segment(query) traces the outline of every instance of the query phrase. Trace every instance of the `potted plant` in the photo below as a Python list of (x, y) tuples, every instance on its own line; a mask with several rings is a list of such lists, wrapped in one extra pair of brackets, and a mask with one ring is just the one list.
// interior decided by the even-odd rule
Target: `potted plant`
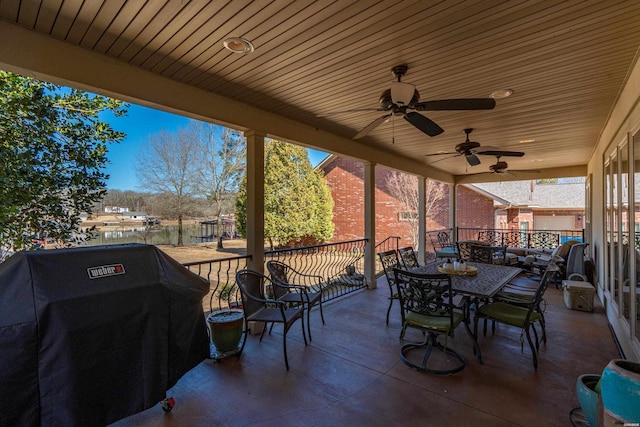
[(240, 304), (233, 300), (235, 293), (235, 286), (230, 284), (225, 284), (217, 293), (221, 301), (227, 302), (229, 308), (224, 308), (217, 310), (212, 310), (207, 316), (207, 324), (211, 341), (216, 350), (212, 353), (214, 358), (223, 358), (236, 353), (239, 351), (239, 344), (242, 336), (244, 325), (244, 314)]

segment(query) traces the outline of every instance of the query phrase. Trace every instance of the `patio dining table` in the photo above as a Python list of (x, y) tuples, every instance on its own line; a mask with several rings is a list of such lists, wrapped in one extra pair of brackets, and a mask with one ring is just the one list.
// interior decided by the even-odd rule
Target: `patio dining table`
[[(465, 263), (477, 269), (477, 275), (463, 275), (451, 274), (451, 281), (453, 290), (461, 294), (467, 295), (479, 298), (489, 298), (494, 295), (515, 277), (522, 272), (521, 268), (499, 265), (470, 262)], [(438, 266), (443, 263), (438, 261), (429, 263), (414, 270), (421, 273), (434, 274), (439, 274)]]

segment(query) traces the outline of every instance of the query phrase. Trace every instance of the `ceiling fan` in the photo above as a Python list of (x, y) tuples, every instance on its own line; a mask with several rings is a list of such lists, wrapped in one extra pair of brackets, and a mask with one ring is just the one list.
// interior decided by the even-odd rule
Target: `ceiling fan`
[(496, 174), (507, 174), (515, 177), (514, 173), (539, 173), (539, 170), (516, 170), (508, 169), (508, 163), (500, 160), (501, 156), (500, 155), (496, 155), (497, 160), (495, 164), (489, 166), (489, 172), (485, 172), (476, 174), (470, 174), (473, 175)]
[(490, 155), (498, 157), (498, 159), (503, 156), (520, 157), (524, 156), (524, 152), (509, 151), (501, 150), (499, 148), (487, 146), (483, 147), (478, 142), (470, 141), (469, 136), (473, 129), (474, 128), (466, 128), (464, 131), (466, 135), (466, 140), (455, 147), (455, 151), (451, 152), (442, 152), (427, 154), (426, 156), (450, 155), (450, 157), (442, 158), (431, 163), (433, 163), (453, 157), (464, 156), (467, 162), (471, 166), (475, 166), (480, 164), (481, 162), (477, 155)]
[(408, 65), (399, 65), (392, 68), (392, 74), (398, 80), (391, 83), (391, 88), (384, 91), (379, 98), (380, 107), (373, 109), (353, 109), (329, 114), (368, 111), (382, 111), (387, 113), (373, 121), (355, 135), (354, 140), (364, 137), (381, 124), (396, 116), (401, 116), (419, 130), (432, 137), (440, 134), (445, 131), (436, 123), (422, 114), (417, 113), (417, 111), (464, 110), (489, 110), (494, 108), (496, 103), (494, 98), (471, 98), (436, 100), (419, 102), (420, 96), (414, 85), (402, 82), (402, 78), (408, 71)]

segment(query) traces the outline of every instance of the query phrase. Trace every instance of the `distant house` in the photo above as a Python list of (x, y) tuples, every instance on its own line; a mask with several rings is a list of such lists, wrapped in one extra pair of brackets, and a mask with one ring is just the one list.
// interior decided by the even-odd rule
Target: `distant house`
[(534, 180), (528, 181), (517, 181), (474, 184), (477, 189), (485, 192), (496, 200), (495, 206), (496, 210), (495, 223), (495, 228), (527, 230), (580, 230), (584, 228), (585, 205), (585, 186), (583, 182), (540, 183)]
[[(323, 172), (331, 190), (334, 203), (333, 221), (335, 229), (332, 241), (341, 241), (361, 238), (364, 234), (364, 167), (362, 162), (331, 155), (315, 167)], [(408, 219), (418, 212), (407, 212), (400, 201), (390, 192), (387, 183), (392, 171), (386, 168), (377, 167), (375, 196), (376, 204), (376, 244), (390, 236), (401, 236), (401, 245), (415, 245)], [(475, 227), (492, 228), (494, 223), (494, 200), (488, 195), (472, 187), (460, 186), (458, 194), (458, 224), (462, 227)], [(427, 230), (435, 230), (449, 227), (449, 194), (447, 190), (442, 198), (435, 204), (427, 221)]]
[(148, 216), (143, 212), (122, 212), (120, 216), (123, 221), (137, 221), (144, 222), (148, 220)]
[(104, 208), (104, 212), (107, 213), (119, 213), (128, 212), (130, 208), (126, 207), (112, 206), (105, 206)]

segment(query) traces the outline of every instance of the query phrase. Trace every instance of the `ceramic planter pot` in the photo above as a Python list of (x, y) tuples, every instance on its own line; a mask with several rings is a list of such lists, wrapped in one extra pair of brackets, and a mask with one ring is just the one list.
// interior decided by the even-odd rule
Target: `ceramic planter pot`
[(602, 375), (601, 386), (602, 399), (605, 413), (618, 422), (633, 422), (637, 423), (640, 419), (640, 363), (637, 363), (622, 359), (612, 359), (605, 368)]
[(244, 317), (242, 310), (232, 309), (228, 309), (211, 312), (207, 317), (207, 323), (211, 340), (219, 354), (234, 351), (238, 349), (238, 345), (242, 336)]
[(601, 378), (601, 375), (589, 374), (585, 374), (580, 376), (579, 375), (576, 385), (576, 394), (584, 415), (586, 419), (591, 427), (597, 427), (598, 415), (599, 382)]

